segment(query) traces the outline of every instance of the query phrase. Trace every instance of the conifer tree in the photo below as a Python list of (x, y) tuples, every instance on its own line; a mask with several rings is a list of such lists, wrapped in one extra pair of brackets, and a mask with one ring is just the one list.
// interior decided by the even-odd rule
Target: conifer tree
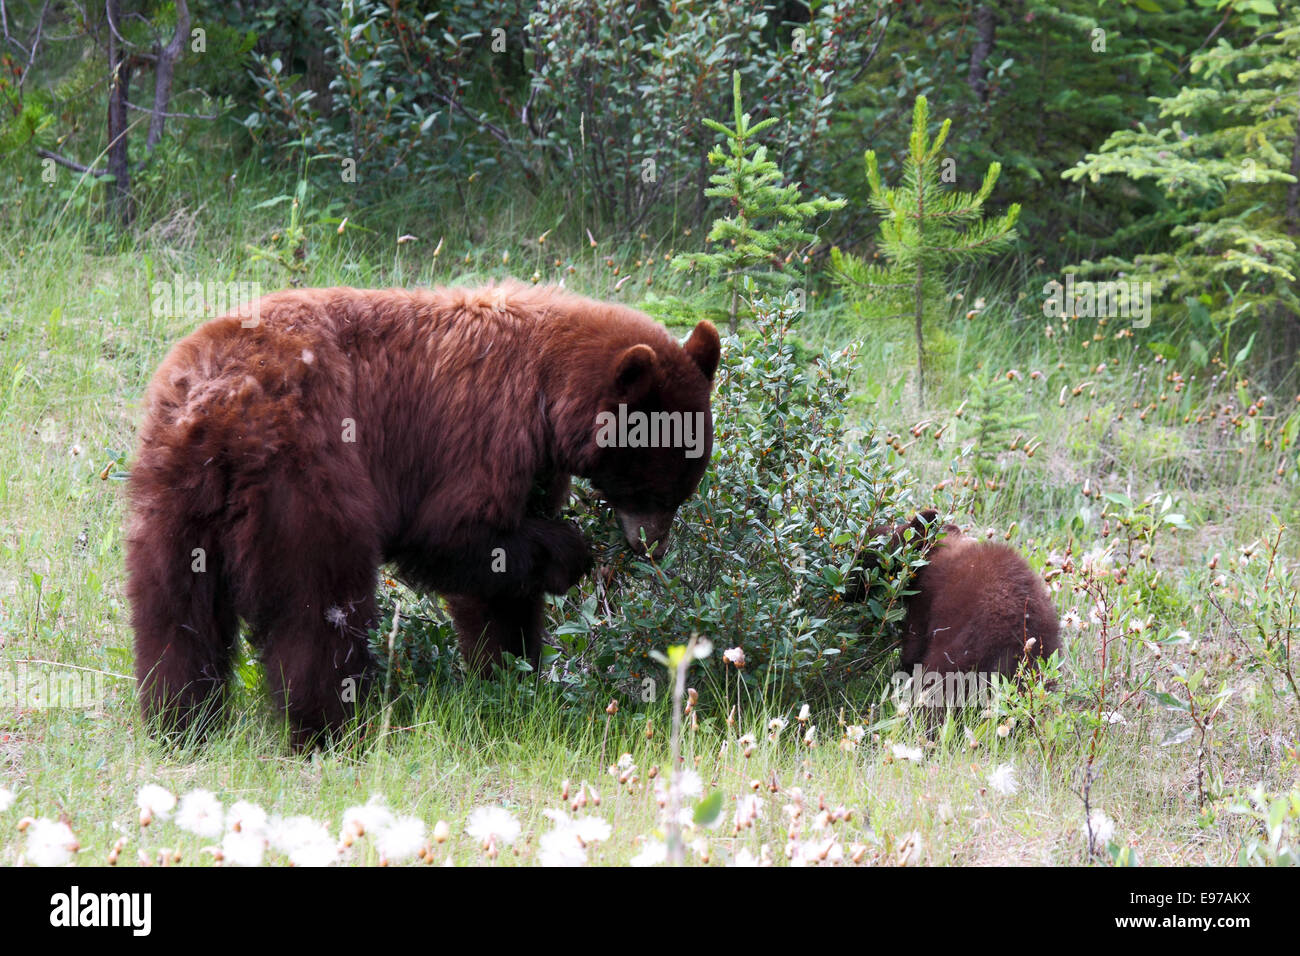
[[(1146, 224), (1166, 228), (1174, 241), (1154, 244), (1158, 250), (1131, 258), (1109, 257), (1077, 264), (1083, 274), (1126, 272), (1150, 281), (1163, 304), (1156, 305), (1156, 317), (1184, 323), (1191, 358), (1203, 366), (1218, 350), (1228, 357), (1234, 325), (1244, 320), (1263, 320), (1288, 367), (1294, 362), (1300, 341), (1300, 130), (1300, 9), (1286, 10), (1282, 24), (1261, 29), (1253, 41), (1236, 48), (1225, 38), (1191, 56), (1190, 72), (1196, 83), (1154, 102), (1166, 124), (1156, 130), (1144, 125), (1114, 132), (1101, 147), (1062, 175), (1068, 180), (1096, 182), (1108, 175), (1153, 182), (1164, 192), (1168, 206)], [(1248, 353), (1257, 325), (1238, 359)]]
[(915, 102), (912, 129), (900, 187), (887, 187), (881, 181), (876, 153), (870, 149), (865, 155), (871, 208), (881, 216), (879, 246), (888, 263), (878, 267), (833, 248), (832, 261), (838, 280), (868, 297), (891, 302), (908, 302), (915, 325), (918, 397), (924, 397), (924, 352), (923, 323), (927, 308), (945, 300), (947, 272), (954, 266), (1007, 249), (1015, 237), (1014, 227), (1020, 213), (1020, 204), (1012, 204), (1004, 215), (985, 221), (983, 205), (995, 186), (1001, 167), (996, 161), (989, 166), (979, 191), (971, 193), (947, 188), (939, 154), (948, 136), (952, 120), (945, 120), (932, 141), (928, 131), (929, 115), (927, 99), (920, 95)]
[(713, 184), (704, 195), (729, 201), (730, 215), (715, 220), (707, 239), (718, 247), (718, 252), (683, 254), (673, 259), (672, 268), (683, 270), (701, 266), (710, 277), (723, 277), (728, 287), (730, 332), (736, 333), (743, 281), (756, 293), (782, 292), (797, 282), (802, 249), (817, 239), (804, 225), (811, 217), (843, 207), (845, 201), (818, 197), (803, 201), (798, 184), (781, 185), (785, 177), (756, 136), (777, 122), (774, 116), (753, 124), (742, 106), (740, 72), (733, 72), (734, 128), (707, 118), (703, 123), (726, 139), (726, 149), (716, 145), (707, 156), (712, 165), (721, 167), (709, 178)]

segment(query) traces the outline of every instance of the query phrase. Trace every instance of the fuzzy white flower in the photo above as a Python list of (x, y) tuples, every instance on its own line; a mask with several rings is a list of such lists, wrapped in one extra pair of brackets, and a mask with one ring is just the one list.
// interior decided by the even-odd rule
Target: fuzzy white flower
[(584, 846), (606, 840), (612, 835), (612, 826), (599, 817), (587, 815), (579, 817), (571, 817), (562, 810), (548, 809), (542, 813), (555, 824), (555, 833), (563, 832), (570, 835)]
[(811, 714), (809, 705), (805, 703), (801, 707), (797, 718), (799, 722), (803, 723), (810, 719), (810, 714)]
[(281, 852), (288, 854), (297, 846), (317, 839), (323, 833), (327, 833), (324, 825), (305, 815), (297, 815), (287, 818), (273, 817), (269, 822), (266, 835), (270, 845)]
[(842, 861), (844, 855), (842, 846), (837, 839), (833, 838), (820, 838), (801, 842), (794, 845), (791, 854), (791, 865), (798, 867), (820, 865), (824, 863), (835, 864)]
[(306, 868), (323, 867), (328, 866), (337, 861), (338, 857), (337, 846), (322, 824), (320, 834), (317, 838), (297, 844), (289, 853), (290, 863), (296, 867)]
[(998, 793), (1010, 795), (1018, 792), (1019, 784), (1015, 777), (1014, 767), (1009, 764), (1003, 764), (996, 767), (988, 779), (989, 786)]
[(574, 830), (568, 827), (561, 827), (544, 834), (539, 838), (538, 864), (545, 867), (573, 867), (585, 865), (587, 859), (586, 849)]
[(922, 761), (924, 756), (922, 748), (918, 747), (911, 747), (901, 744), (893, 744), (891, 748), (892, 754), (895, 760), (918, 762)]
[(682, 797), (691, 798), (697, 798), (703, 795), (704, 786), (701, 774), (690, 768), (684, 768), (678, 772), (676, 779), (676, 787), (678, 792)]
[[(1115, 822), (1100, 808), (1092, 808), (1088, 820), (1091, 825), (1091, 834), (1095, 847), (1103, 847), (1113, 840), (1115, 828)], [(1081, 828), (1084, 838), (1088, 840), (1089, 826), (1086, 822)]]
[(777, 717), (770, 720), (768, 725), (769, 735), (770, 739), (775, 740), (786, 727), (788, 724), (788, 719), (784, 717)]
[(267, 827), (268, 819), (266, 811), (255, 803), (241, 800), (232, 805), (226, 815), (225, 823), (229, 832), (254, 834), (260, 838), (264, 836)]
[(426, 827), (422, 820), (413, 816), (402, 816), (394, 819), (391, 824), (379, 830), (376, 843), (381, 859), (390, 862), (396, 862), (416, 856), (426, 843)]
[(33, 820), (27, 830), (26, 860), (31, 864), (41, 867), (63, 866), (71, 862), (74, 853), (79, 849), (79, 845), (69, 826), (65, 823), (44, 818)]
[(309, 817), (300, 815), (285, 819), (273, 818), (270, 822), (267, 834), (270, 844), (288, 857), (292, 865), (299, 867), (313, 867), (329, 865), (338, 858), (338, 847), (325, 826)]
[(612, 828), (610, 824), (599, 817), (591, 816), (583, 816), (573, 820), (570, 827), (572, 831), (582, 843), (586, 845), (607, 840), (612, 835)]
[(482, 807), (472, 811), (466, 825), (466, 832), (473, 838), (482, 844), (497, 843), (508, 845), (520, 836), (521, 826), (516, 818), (507, 810), (501, 807)]
[(365, 805), (348, 808), (344, 813), (342, 820), (342, 833), (344, 837), (359, 837), (369, 833), (377, 833), (392, 825), (394, 821), (394, 814), (387, 808), (381, 795), (373, 795)]
[(742, 847), (727, 864), (728, 867), (758, 867), (761, 863), (747, 847)]
[(1066, 611), (1061, 620), (1062, 625), (1069, 629), (1076, 630), (1082, 628), (1082, 619), (1078, 611), (1073, 608), (1071, 608)]
[(1111, 565), (1112, 554), (1109, 550), (1096, 547), (1082, 555), (1080, 559), (1080, 565), (1084, 571), (1103, 571)]
[(723, 656), (725, 661), (729, 662), (739, 669), (744, 668), (746, 660), (744, 650), (740, 647), (734, 647), (724, 651)]
[(762, 800), (755, 794), (743, 794), (737, 798), (737, 804), (734, 819), (734, 825), (737, 831), (749, 826), (762, 815)]
[(190, 791), (181, 797), (175, 820), (177, 826), (186, 831), (207, 839), (217, 839), (224, 831), (224, 818), (222, 804), (214, 794), (202, 788)]
[(156, 818), (166, 820), (175, 807), (178, 799), (167, 789), (157, 784), (146, 784), (140, 790), (137, 797), (137, 805), (141, 811), (141, 820)]
[(694, 818), (695, 810), (690, 805), (680, 807), (677, 812), (677, 821), (679, 825), (683, 830), (692, 831), (697, 827)]
[(667, 849), (665, 843), (655, 840), (651, 840), (646, 842), (642, 850), (629, 861), (630, 865), (636, 867), (646, 867), (653, 866), (663, 863), (667, 858)]
[(15, 795), (8, 789), (0, 787), (0, 813), (6, 812), (13, 804), (15, 800)]
[(231, 830), (225, 834), (221, 844), (222, 858), (228, 865), (251, 867), (256, 867), (262, 864), (266, 845), (266, 841), (260, 830), (243, 827), (238, 831)]

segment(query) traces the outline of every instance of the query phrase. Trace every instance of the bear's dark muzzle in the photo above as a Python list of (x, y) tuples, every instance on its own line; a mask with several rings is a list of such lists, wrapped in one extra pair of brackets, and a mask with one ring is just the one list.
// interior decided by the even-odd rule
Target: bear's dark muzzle
[(652, 545), (651, 558), (660, 559), (666, 553), (670, 527), (675, 516), (675, 511), (657, 514), (635, 514), (619, 511), (618, 515), (625, 537), (630, 547), (638, 554), (646, 554), (646, 544)]

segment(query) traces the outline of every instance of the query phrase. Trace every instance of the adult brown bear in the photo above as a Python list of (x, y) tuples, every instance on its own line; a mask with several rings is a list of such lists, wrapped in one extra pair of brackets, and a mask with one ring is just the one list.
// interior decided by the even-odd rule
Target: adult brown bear
[[(664, 542), (677, 507), (694, 491), (711, 457), (710, 391), (721, 348), (715, 327), (702, 321), (682, 346), (650, 318), (626, 307), (512, 282), (484, 288), (370, 291), (341, 288), (280, 292), (202, 326), (174, 347), (151, 381), (132, 479), (127, 561), (140, 697), (144, 716), (175, 730), (204, 722), (222, 704), (240, 618), (266, 668), (269, 684), (301, 747), (343, 723), (353, 690), (364, 690), (373, 666), (366, 635), (376, 620), (376, 568), (391, 561), (416, 583), (446, 596), (468, 662), (483, 671), (506, 650), (538, 660), (545, 593), (566, 593), (592, 565), (582, 534), (558, 517), (572, 475), (585, 476), (617, 511), (630, 543)], [(619, 415), (670, 423), (655, 435), (617, 433), (607, 425)]]
[[(1045, 584), (1020, 554), (1005, 544), (971, 539), (953, 524), (939, 525), (935, 509), (927, 509), (902, 526), (873, 529), (875, 536), (889, 535), (886, 551), (896, 554), (907, 535), (929, 563), (918, 569), (907, 589), (916, 592), (907, 598), (901, 658), (902, 669), (910, 673), (918, 664), (925, 673), (944, 674), (956, 673), (1015, 676), (1022, 660), (1036, 661), (1060, 649), (1058, 618)], [(846, 600), (862, 600), (866, 595), (859, 575), (846, 592)], [(868, 568), (878, 563), (879, 557), (872, 555), (864, 563)]]

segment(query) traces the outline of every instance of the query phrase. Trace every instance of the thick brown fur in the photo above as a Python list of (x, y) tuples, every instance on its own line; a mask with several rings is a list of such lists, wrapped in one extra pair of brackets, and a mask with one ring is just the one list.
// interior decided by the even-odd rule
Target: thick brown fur
[[(901, 658), (902, 669), (909, 672), (918, 664), (925, 672), (998, 674), (1015, 677), (1023, 660), (1036, 661), (1060, 649), (1058, 618), (1046, 586), (1021, 555), (1005, 544), (968, 538), (954, 525), (938, 526), (936, 510), (928, 509), (903, 526), (874, 529), (875, 536), (890, 534), (888, 550), (896, 553), (907, 535), (929, 562), (917, 570), (907, 589), (917, 592), (907, 597)], [(864, 597), (860, 585), (846, 596), (850, 600)]]
[[(221, 707), (240, 619), (264, 662), (272, 694), (287, 714), (298, 746), (340, 726), (350, 710), (348, 690), (364, 691), (373, 670), (366, 633), (376, 623), (375, 572), (390, 561), (417, 584), (446, 595), (468, 663), (483, 672), (506, 651), (539, 658), (545, 593), (565, 593), (591, 567), (587, 545), (575, 527), (557, 518), (572, 474), (587, 477), (624, 518), (625, 528), (663, 542), (676, 507), (696, 488), (712, 450), (711, 380), (719, 358), (718, 332), (703, 321), (682, 347), (658, 323), (626, 307), (589, 300), (555, 288), (509, 283), (477, 289), (391, 290), (320, 289), (276, 293), (237, 313), (205, 323), (171, 350), (150, 384), (132, 479), (127, 562), (143, 715), (174, 730), (202, 724)], [(703, 456), (690, 459), (681, 448), (603, 448), (596, 443), (596, 415), (623, 402), (633, 409), (702, 412), (708, 426)]]

